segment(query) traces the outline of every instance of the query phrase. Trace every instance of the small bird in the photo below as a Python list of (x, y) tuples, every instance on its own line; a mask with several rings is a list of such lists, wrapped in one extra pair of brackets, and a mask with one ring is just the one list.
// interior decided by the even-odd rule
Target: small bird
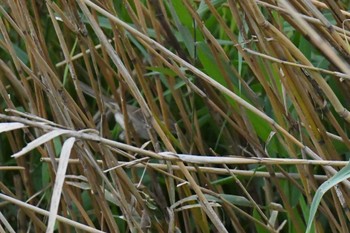
[[(150, 139), (147, 128), (148, 127), (142, 112), (140, 108), (132, 105), (127, 104), (126, 107), (127, 114), (130, 121), (131, 122), (134, 129), (138, 136), (142, 139), (148, 140)], [(122, 128), (125, 132), (126, 127), (125, 126), (124, 116), (118, 104), (113, 99), (102, 94), (101, 96), (103, 101), (113, 114), (116, 121)], [(91, 87), (80, 81), (79, 80), (79, 84), (83, 92), (88, 95), (94, 98), (96, 98), (96, 96), (95, 92)], [(124, 139), (124, 134), (123, 132), (120, 136), (121, 139)]]

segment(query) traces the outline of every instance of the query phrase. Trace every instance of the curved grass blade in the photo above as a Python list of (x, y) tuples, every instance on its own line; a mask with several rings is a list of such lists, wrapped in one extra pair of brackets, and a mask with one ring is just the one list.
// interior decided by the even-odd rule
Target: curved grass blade
[(29, 143), (20, 151), (12, 155), (11, 157), (16, 158), (17, 158), (36, 148), (41, 145), (53, 139), (54, 138), (66, 133), (67, 131), (68, 130), (63, 130), (59, 129), (61, 130), (55, 130), (45, 134), (36, 139)]
[(309, 233), (311, 229), (313, 220), (316, 214), (317, 209), (322, 198), (325, 193), (330, 189), (339, 183), (349, 178), (350, 178), (350, 163), (348, 163), (348, 165), (343, 168), (331, 178), (323, 183), (318, 189), (316, 192), (310, 208), (310, 213), (307, 226), (306, 233)]
[(16, 122), (13, 122), (9, 123), (0, 123), (0, 133), (5, 132), (11, 131), (13, 130), (27, 127), (27, 126), (21, 123)]
[(75, 142), (76, 138), (72, 137), (65, 141), (61, 151), (60, 160), (57, 171), (56, 176), (53, 192), (50, 207), (50, 211), (48, 223), (48, 227), (46, 232), (49, 233), (54, 232), (54, 228), (57, 216), (57, 213), (60, 201), (61, 194), (64, 181), (71, 151)]

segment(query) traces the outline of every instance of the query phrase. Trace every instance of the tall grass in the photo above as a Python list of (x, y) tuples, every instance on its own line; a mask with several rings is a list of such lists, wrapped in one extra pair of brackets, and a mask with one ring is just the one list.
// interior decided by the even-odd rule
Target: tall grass
[[(1, 97), (0, 120), (0, 231), (16, 232), (284, 232), (350, 232), (348, 165), (350, 144), (348, 134), (350, 118), (349, 107), (350, 92), (349, 1), (283, 0), (212, 0), (193, 1), (185, 0), (154, 0), (112, 1), (68, 0), (50, 1), (0, 0), (0, 93)], [(125, 118), (121, 122), (112, 117), (116, 114)]]

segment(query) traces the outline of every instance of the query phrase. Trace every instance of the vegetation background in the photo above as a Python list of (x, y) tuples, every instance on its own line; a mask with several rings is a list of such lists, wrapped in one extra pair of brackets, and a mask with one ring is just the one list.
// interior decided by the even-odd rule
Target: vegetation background
[[(349, 1), (283, 0), (135, 0), (124, 1), (58, 0), (54, 1), (20, 0), (0, 0), (0, 164), (0, 232), (261, 232), (349, 232), (350, 183), (348, 177), (350, 104), (350, 24)], [(118, 125), (113, 117), (115, 113), (124, 114), (124, 122)], [(118, 105), (113, 105), (103, 95), (110, 97)], [(87, 86), (95, 97), (85, 94)]]

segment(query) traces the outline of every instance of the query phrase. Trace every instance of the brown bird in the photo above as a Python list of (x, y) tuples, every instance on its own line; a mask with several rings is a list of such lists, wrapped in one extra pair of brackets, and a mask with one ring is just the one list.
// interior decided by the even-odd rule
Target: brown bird
[[(127, 104), (126, 107), (127, 114), (130, 121), (138, 136), (142, 139), (148, 140), (150, 139), (147, 128), (148, 127), (143, 114), (140, 108), (132, 105)], [(106, 105), (114, 115), (114, 117), (116, 121), (122, 128), (125, 132), (126, 127), (125, 126), (124, 116), (118, 104), (113, 99), (102, 94), (102, 99)], [(96, 96), (94, 90), (89, 86), (80, 81), (79, 80), (79, 84), (83, 92), (88, 95), (94, 98), (96, 98)], [(124, 134), (123, 132), (120, 136), (121, 139), (123, 139)]]

